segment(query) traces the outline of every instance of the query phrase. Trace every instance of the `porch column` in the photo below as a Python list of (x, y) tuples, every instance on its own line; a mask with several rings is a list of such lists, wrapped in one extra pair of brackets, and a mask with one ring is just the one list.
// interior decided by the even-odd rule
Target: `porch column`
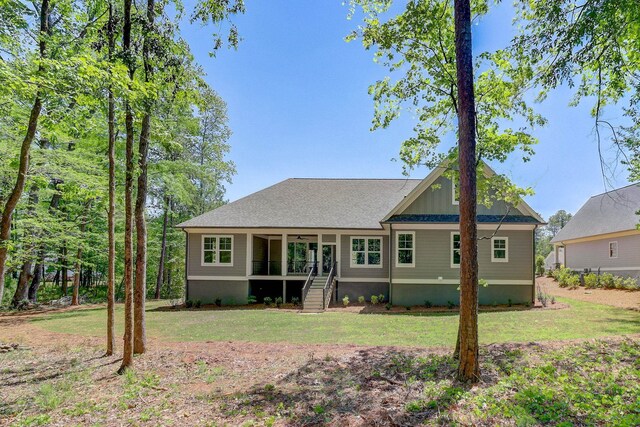
[(336, 234), (336, 260), (338, 269), (337, 270), (337, 278), (341, 277), (341, 234)]
[(253, 236), (251, 233), (247, 233), (247, 244), (246, 267), (246, 275), (249, 276), (253, 274), (252, 268), (253, 262)]
[(317, 273), (318, 276), (322, 276), (323, 272), (323, 260), (322, 239), (322, 235), (320, 232), (317, 236), (318, 244), (318, 248), (316, 256)]
[(288, 244), (287, 239), (288, 235), (286, 234), (282, 234), (282, 243), (281, 248), (282, 252), (281, 263), (282, 263), (281, 268), (281, 275), (286, 277), (287, 273), (287, 262)]

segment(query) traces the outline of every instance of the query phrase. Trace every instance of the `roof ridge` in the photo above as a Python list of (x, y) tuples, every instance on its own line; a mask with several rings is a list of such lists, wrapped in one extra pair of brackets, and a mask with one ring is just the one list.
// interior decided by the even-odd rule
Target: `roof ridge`
[(419, 181), (423, 180), (420, 178), (329, 178), (325, 178), (303, 177), (293, 177), (287, 179), (294, 180), (342, 180), (363, 181), (367, 180), (372, 181), (376, 180), (379, 181), (407, 181), (412, 180)]
[(614, 189), (600, 193), (594, 195), (589, 198), (592, 198), (600, 196), (619, 191), (625, 189), (629, 187), (638, 186), (640, 186), (640, 182), (635, 182), (637, 183), (632, 183), (625, 186)]

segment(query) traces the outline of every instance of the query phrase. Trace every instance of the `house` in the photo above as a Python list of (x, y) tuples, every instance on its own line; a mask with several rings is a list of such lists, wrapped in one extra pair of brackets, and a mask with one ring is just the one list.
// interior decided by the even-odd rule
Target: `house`
[[(325, 308), (331, 300), (337, 301), (347, 296), (354, 302), (361, 296), (384, 295), (385, 300), (397, 305), (458, 303), (460, 247), (458, 202), (454, 185), (443, 173), (446, 169), (439, 166), (423, 180), (407, 179), (289, 179), (180, 224), (187, 237), (186, 266), (187, 298), (207, 302), (220, 298), (225, 303), (245, 303), (250, 295), (260, 301), (265, 297), (300, 298), (305, 307)], [(478, 205), (479, 253), (480, 277), (489, 283), (479, 290), (480, 304), (533, 302), (534, 298), (534, 231), (544, 221), (525, 203), (509, 209), (504, 202), (497, 201), (490, 207)], [(486, 165), (485, 174), (495, 173)]]
[(621, 276), (640, 277), (640, 231), (637, 227), (639, 220), (637, 212), (640, 208), (640, 184), (634, 184), (591, 197), (559, 232), (551, 241), (559, 263), (576, 271), (590, 270), (610, 273)]

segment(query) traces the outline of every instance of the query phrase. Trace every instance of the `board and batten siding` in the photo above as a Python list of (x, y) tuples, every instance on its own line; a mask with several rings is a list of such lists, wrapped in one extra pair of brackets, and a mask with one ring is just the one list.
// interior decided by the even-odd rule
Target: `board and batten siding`
[[(459, 214), (459, 205), (453, 203), (452, 181), (442, 175), (434, 181), (434, 183), (412, 202), (401, 214)], [(491, 208), (478, 204), (477, 211), (477, 215), (504, 215), (507, 211), (507, 205), (502, 200), (495, 200)], [(523, 215), (519, 210), (513, 208), (509, 211), (509, 215)]]
[[(342, 235), (340, 240), (341, 250), (339, 263), (341, 263), (340, 270), (340, 278), (363, 278), (370, 279), (374, 278), (379, 279), (383, 278), (388, 279), (389, 275), (389, 236), (382, 229), (379, 235), (360, 235), (356, 233), (347, 235), (347, 234)], [(381, 247), (382, 264), (382, 268), (372, 267), (351, 267), (351, 237), (382, 237), (382, 249)]]
[[(575, 243), (567, 243), (565, 246), (565, 265), (571, 269), (580, 270), (587, 268), (594, 270), (601, 268), (613, 271), (619, 271), (640, 269), (640, 234), (636, 235), (605, 238), (597, 240)], [(618, 254), (617, 258), (609, 258), (609, 242), (617, 242), (618, 246)], [(640, 274), (638, 270), (635, 275)]]
[[(246, 234), (205, 233), (188, 233), (188, 247), (187, 276), (246, 276), (247, 264), (246, 265), (247, 238)], [(233, 266), (202, 266), (202, 237), (205, 235), (224, 236), (229, 235), (233, 236)]]
[[(435, 280), (441, 277), (447, 280), (459, 280), (459, 267), (451, 267), (451, 233), (458, 230), (415, 230), (415, 267), (396, 267), (395, 259), (396, 255), (395, 242), (397, 231), (393, 229), (393, 243), (392, 280), (401, 279), (420, 279)], [(533, 280), (533, 230), (503, 231), (498, 231), (495, 237), (508, 237), (508, 262), (491, 262), (491, 238), (492, 232), (479, 230), (479, 237), (488, 237), (478, 241), (479, 278), (487, 280)]]

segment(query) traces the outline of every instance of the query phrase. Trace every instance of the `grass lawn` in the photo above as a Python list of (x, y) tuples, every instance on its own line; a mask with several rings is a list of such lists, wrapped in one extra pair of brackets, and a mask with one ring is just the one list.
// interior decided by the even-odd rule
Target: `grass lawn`
[[(167, 303), (148, 303), (147, 322), (148, 337), (171, 341), (229, 341), (282, 342), (306, 344), (330, 343), (335, 344), (412, 346), (454, 346), (458, 322), (457, 312), (416, 315), (411, 313), (390, 315), (329, 312), (317, 315), (301, 314), (290, 311), (264, 310), (223, 310), (157, 311), (153, 310)], [(567, 299), (558, 300), (570, 305), (568, 309), (550, 310), (534, 310), (481, 313), (479, 318), (480, 328), (480, 339), (482, 343), (520, 342), (593, 338), (616, 335), (640, 333), (640, 313), (614, 307)], [(33, 319), (35, 325), (50, 331), (93, 336), (103, 336), (105, 329), (106, 312), (104, 307), (70, 312), (54, 313)], [(117, 306), (117, 333), (121, 333), (122, 317), (122, 305)]]

